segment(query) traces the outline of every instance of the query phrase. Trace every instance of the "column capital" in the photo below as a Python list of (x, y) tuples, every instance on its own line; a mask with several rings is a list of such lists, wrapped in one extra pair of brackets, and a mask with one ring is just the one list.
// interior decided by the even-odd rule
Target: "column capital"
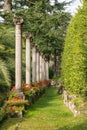
[(42, 57), (44, 60), (44, 55), (42, 53)]
[(14, 17), (13, 21), (15, 25), (21, 25), (23, 22), (23, 18), (21, 17)]
[(36, 47), (36, 52), (39, 53), (40, 53), (39, 49), (37, 48)]
[(35, 43), (32, 43), (32, 48), (35, 48), (36, 50), (37, 47)]
[(29, 38), (29, 40), (32, 36), (31, 32), (25, 32), (25, 38)]
[(49, 59), (45, 58), (45, 61), (48, 62), (48, 60)]
[(44, 61), (46, 58), (44, 54), (43, 57)]

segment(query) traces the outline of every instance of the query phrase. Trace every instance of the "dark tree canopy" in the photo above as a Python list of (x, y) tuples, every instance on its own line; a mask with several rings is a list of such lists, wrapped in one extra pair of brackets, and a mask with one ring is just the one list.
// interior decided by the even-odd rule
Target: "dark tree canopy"
[[(6, 39), (3, 34), (3, 39), (2, 36), (4, 30), (2, 30), (2, 33), (0, 37), (0, 44), (4, 44), (6, 49), (1, 51), (5, 56), (8, 51), (7, 59), (10, 58), (10, 61), (13, 60), (14, 60), (14, 48), (13, 50), (15, 43), (14, 31), (14, 27), (13, 18), (16, 17), (23, 17), (24, 21), (22, 28), (23, 50), (23, 66), (25, 67), (24, 62), (25, 64), (24, 52), (25, 48), (24, 33), (27, 32), (27, 31), (32, 33), (32, 43), (36, 43), (40, 51), (49, 59), (55, 55), (61, 55), (61, 53), (63, 49), (63, 45), (66, 32), (67, 25), (69, 24), (70, 18), (71, 17), (69, 13), (65, 12), (64, 7), (66, 4), (65, 2), (61, 3), (60, 3), (56, 0), (54, 0), (54, 4), (52, 4), (51, 5), (50, 0), (21, 0), (1, 0), (0, 3), (0, 8), (1, 8), (0, 12), (0, 16), (4, 19), (3, 23), (0, 23), (1, 26), (5, 27), (7, 31), (5, 32), (6, 36)], [(14, 70), (14, 65), (13, 63), (13, 68), (11, 64), (12, 62), (8, 62), (8, 66), (7, 66), (10, 71), (10, 76), (11, 74), (12, 79), (14, 79), (14, 77), (12, 74)], [(10, 53), (13, 53), (12, 56), (13, 57), (9, 57)], [(1, 57), (3, 57), (2, 55), (1, 53)], [(56, 54), (55, 52), (56, 49)]]

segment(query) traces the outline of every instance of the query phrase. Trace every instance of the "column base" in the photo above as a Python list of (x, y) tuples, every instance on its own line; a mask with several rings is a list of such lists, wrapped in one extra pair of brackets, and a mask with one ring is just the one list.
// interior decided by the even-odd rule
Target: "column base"
[(23, 92), (22, 93), (21, 89), (17, 89), (16, 92), (16, 96), (22, 98), (24, 100), (25, 100), (25, 96)]

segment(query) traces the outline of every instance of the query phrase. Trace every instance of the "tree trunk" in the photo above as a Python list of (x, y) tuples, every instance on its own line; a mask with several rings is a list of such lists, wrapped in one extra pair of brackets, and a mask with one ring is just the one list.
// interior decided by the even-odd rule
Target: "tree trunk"
[(58, 76), (57, 75), (57, 72), (56, 63), (57, 65), (56, 60), (56, 49), (54, 52), (54, 77)]
[(12, 0), (4, 0), (4, 6), (3, 7), (4, 11), (11, 11), (12, 7)]
[(57, 53), (55, 49), (54, 56), (54, 77), (60, 76), (60, 57)]

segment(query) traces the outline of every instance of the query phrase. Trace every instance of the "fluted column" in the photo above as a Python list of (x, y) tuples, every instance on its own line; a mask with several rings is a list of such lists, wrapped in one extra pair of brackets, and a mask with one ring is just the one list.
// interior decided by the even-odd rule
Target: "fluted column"
[(32, 48), (32, 82), (35, 82), (36, 80), (36, 49), (34, 45)]
[(45, 80), (45, 67), (44, 56), (42, 56), (42, 80)]
[(42, 55), (40, 53), (40, 81), (42, 81)]
[(44, 77), (46, 81), (46, 58), (44, 58)]
[(15, 42), (15, 83), (16, 89), (20, 91), (21, 89), (21, 81), (22, 83), (21, 79), (22, 71), (21, 73), (22, 67), (22, 51), (21, 53), (22, 49), (22, 45), (21, 34), (21, 26), (23, 22), (23, 19), (19, 17), (18, 18), (14, 18), (14, 21), (13, 19), (15, 26), (15, 39), (16, 37)]
[(46, 81), (46, 58), (44, 58), (44, 77)]
[(37, 61), (36, 62), (36, 81), (39, 82), (40, 80), (40, 54), (37, 48), (36, 53), (37, 60), (36, 58)]
[(26, 84), (30, 84), (31, 79), (31, 75), (30, 64), (31, 60), (30, 51), (30, 43), (31, 33), (27, 32), (25, 33), (26, 43)]
[(46, 62), (46, 79), (49, 80), (49, 63), (47, 59)]

